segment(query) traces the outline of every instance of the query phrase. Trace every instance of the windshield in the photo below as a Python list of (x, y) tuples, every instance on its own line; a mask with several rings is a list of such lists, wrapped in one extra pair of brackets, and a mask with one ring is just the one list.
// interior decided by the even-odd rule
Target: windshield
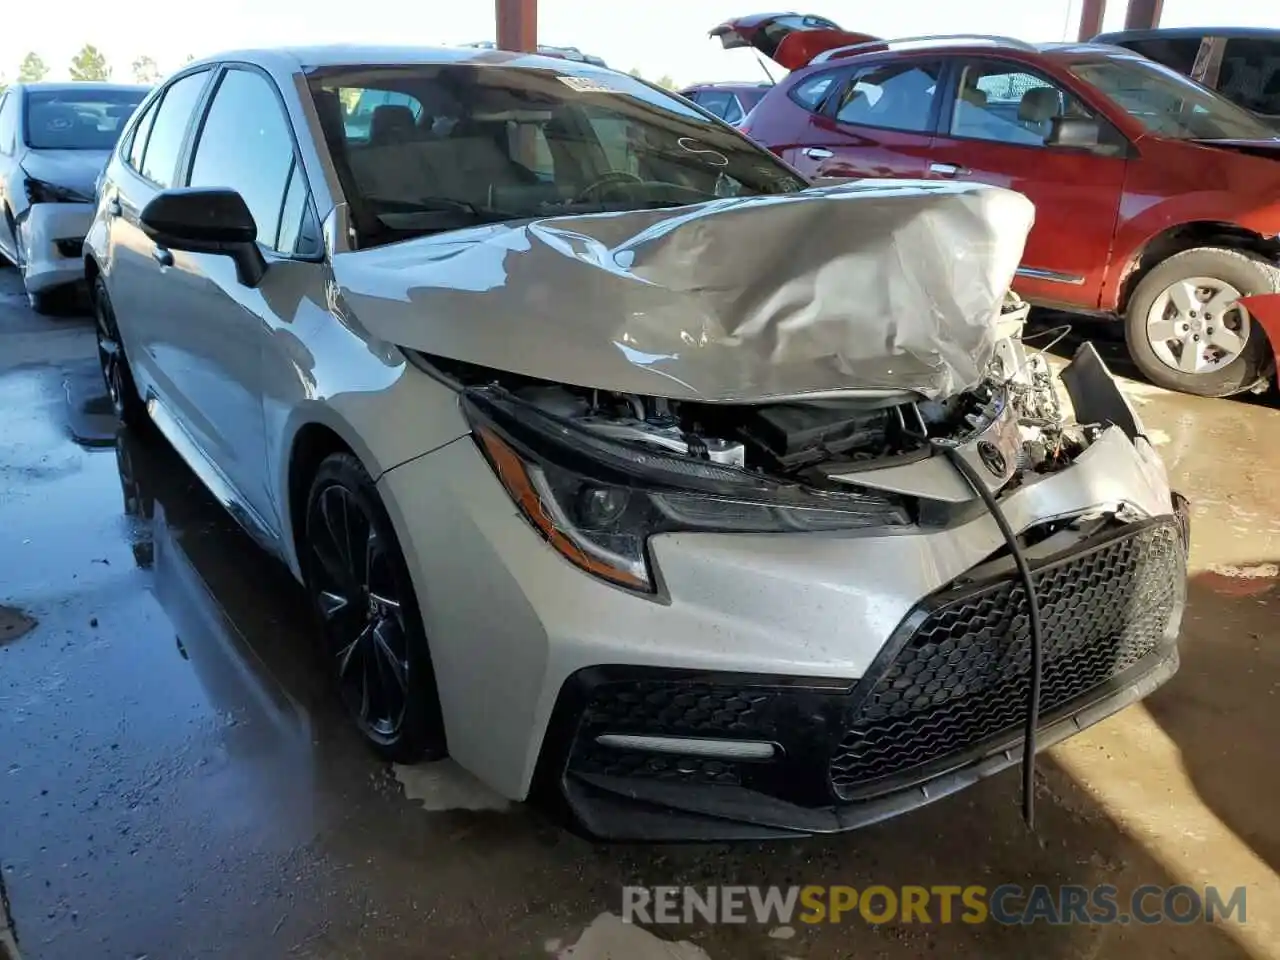
[(1074, 75), (1098, 89), (1155, 134), (1176, 139), (1267, 139), (1276, 136), (1275, 131), (1255, 116), (1177, 72), (1145, 59), (1118, 57), (1100, 61), (1077, 63), (1069, 68)]
[(141, 89), (106, 89), (87, 87), (83, 89), (29, 90), (26, 95), (25, 143), (34, 149), (108, 150), (113, 148), (125, 124), (148, 91)]
[(808, 185), (768, 153), (682, 101), (626, 75), (546, 68), (434, 64), (399, 67), (346, 67), (316, 72), (308, 82), (363, 246), (485, 222), (610, 211), (663, 208), (727, 197), (794, 192)]

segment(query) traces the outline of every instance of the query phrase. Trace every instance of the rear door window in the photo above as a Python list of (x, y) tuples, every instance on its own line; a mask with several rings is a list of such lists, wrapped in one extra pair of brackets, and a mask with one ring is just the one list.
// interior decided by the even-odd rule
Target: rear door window
[(1280, 41), (1261, 38), (1227, 39), (1219, 72), (1218, 89), (1226, 97), (1254, 112), (1270, 115), (1280, 115)]
[(929, 132), (933, 125), (933, 111), (938, 95), (938, 83), (942, 70), (941, 62), (914, 60), (884, 62), (866, 66), (853, 72), (835, 104), (835, 118), (838, 123), (915, 132)]
[(205, 70), (182, 77), (169, 86), (162, 99), (148, 137), (139, 168), (142, 175), (164, 189), (174, 186), (175, 170), (191, 120), (208, 78), (209, 71)]

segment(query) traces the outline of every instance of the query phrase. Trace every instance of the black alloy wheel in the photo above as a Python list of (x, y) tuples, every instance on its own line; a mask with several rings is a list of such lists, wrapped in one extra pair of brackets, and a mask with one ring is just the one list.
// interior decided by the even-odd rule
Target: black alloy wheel
[(94, 284), (92, 301), (97, 342), (98, 357), (103, 379), (111, 405), (116, 415), (122, 422), (135, 425), (140, 424), (146, 416), (121, 343), (114, 313), (104, 284), (100, 276)]
[(329, 456), (318, 470), (308, 501), (305, 528), (309, 593), (325, 630), (328, 664), (346, 708), (369, 743), (388, 759), (408, 761), (444, 755), (442, 724), (426, 640), (409, 576), (386, 514), (369, 477), (353, 455), (342, 453)]

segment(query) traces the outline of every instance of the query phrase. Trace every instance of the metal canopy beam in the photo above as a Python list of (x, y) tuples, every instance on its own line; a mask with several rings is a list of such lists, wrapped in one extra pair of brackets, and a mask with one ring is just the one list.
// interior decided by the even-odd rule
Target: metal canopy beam
[(1125, 24), (1125, 29), (1149, 29), (1158, 27), (1162, 11), (1163, 0), (1129, 0), (1126, 13)]
[(1106, 0), (1083, 0), (1077, 40), (1082, 41), (1088, 41), (1101, 32), (1106, 5)]
[(497, 44), (500, 49), (524, 52), (536, 52), (537, 44), (537, 0), (495, 0), (496, 6)]

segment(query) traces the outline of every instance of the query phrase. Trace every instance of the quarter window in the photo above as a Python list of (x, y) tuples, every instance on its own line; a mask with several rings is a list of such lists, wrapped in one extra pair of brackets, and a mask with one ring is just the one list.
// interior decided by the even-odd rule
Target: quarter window
[(174, 82), (164, 94), (145, 145), (139, 169), (144, 176), (164, 189), (174, 185), (174, 173), (190, 121), (205, 85), (209, 71), (201, 71), (183, 77)]
[(149, 135), (157, 113), (158, 100), (153, 102), (146, 109), (135, 126), (128, 145), (127, 158), (129, 165), (140, 172)]
[(842, 123), (917, 132), (930, 130), (933, 104), (937, 94), (941, 65), (935, 62), (912, 61), (891, 62), (869, 66), (855, 72), (840, 96), (835, 118)]
[(730, 103), (733, 98), (731, 94), (721, 91), (705, 91), (700, 94), (697, 101), (702, 107), (718, 117), (725, 118), (729, 110)]
[[(273, 85), (258, 72), (234, 68), (223, 75), (207, 113), (194, 154), (189, 181), (190, 186), (223, 187), (236, 190), (242, 196), (256, 224), (258, 240), (267, 247), (280, 250), (281, 232), (285, 232), (284, 252), (292, 252), (298, 229), (296, 223), (281, 231), (282, 210), (295, 160), (293, 138)], [(295, 211), (300, 207), (295, 197)]]
[(816, 75), (803, 80), (791, 89), (788, 94), (793, 101), (811, 112), (818, 112), (838, 74), (834, 71)]
[(1053, 130), (1053, 121), (1058, 118), (1089, 119), (1092, 115), (1077, 99), (1039, 75), (998, 64), (972, 64), (964, 67), (950, 122), (950, 131), (953, 136), (1029, 146), (1045, 146)]

